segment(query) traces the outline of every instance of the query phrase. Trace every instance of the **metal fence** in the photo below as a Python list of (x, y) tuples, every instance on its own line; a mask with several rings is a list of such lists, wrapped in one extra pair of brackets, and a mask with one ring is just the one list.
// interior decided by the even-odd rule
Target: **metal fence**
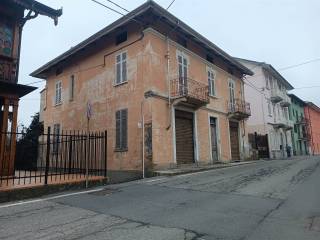
[(59, 133), (52, 133), (49, 127), (47, 131), (39, 136), (26, 136), (26, 133), (1, 132), (0, 138), (1, 142), (0, 151), (0, 187), (12, 187), (28, 185), (44, 185), (52, 183), (66, 182), (74, 180), (90, 179), (107, 176), (107, 132), (93, 132), (87, 133), (83, 131), (62, 131)]

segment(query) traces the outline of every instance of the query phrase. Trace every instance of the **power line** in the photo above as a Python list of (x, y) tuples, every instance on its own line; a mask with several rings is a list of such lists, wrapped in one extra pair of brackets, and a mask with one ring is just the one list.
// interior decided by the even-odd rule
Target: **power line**
[(111, 3), (121, 9), (127, 12), (131, 12), (130, 11), (116, 3), (110, 0), (105, 0)]
[(311, 63), (315, 62), (320, 61), (320, 58), (315, 58), (317, 59), (313, 59), (308, 61), (293, 65), (281, 68), (280, 68), (276, 71), (282, 71), (297, 67)]
[(173, 0), (166, 9), (167, 10), (172, 6), (175, 1), (176, 0)]
[(46, 81), (47, 80), (42, 80), (34, 82), (32, 82), (24, 85), (28, 86), (32, 85)]
[(124, 16), (126, 15), (122, 13), (104, 4), (100, 2), (95, 0), (90, 0), (92, 1), (99, 5), (100, 5), (110, 10), (123, 16)]

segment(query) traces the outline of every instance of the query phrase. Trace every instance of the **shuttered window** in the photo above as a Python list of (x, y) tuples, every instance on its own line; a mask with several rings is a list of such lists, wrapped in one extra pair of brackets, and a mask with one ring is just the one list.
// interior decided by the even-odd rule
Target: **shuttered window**
[(75, 79), (74, 75), (71, 75), (70, 79), (70, 83), (69, 90), (70, 101), (73, 101), (74, 97), (74, 91), (75, 83)]
[(54, 154), (58, 153), (59, 149), (60, 137), (60, 124), (54, 124), (53, 131), (53, 148), (52, 153)]
[(55, 105), (61, 104), (62, 102), (61, 94), (62, 90), (62, 85), (61, 81), (57, 81), (59, 82), (56, 82), (55, 89)]
[(128, 111), (127, 109), (123, 109), (116, 112), (116, 150), (122, 151), (126, 151), (128, 147)]
[(115, 84), (117, 85), (122, 83), (127, 82), (127, 53), (125, 52), (122, 53), (116, 56), (116, 79)]

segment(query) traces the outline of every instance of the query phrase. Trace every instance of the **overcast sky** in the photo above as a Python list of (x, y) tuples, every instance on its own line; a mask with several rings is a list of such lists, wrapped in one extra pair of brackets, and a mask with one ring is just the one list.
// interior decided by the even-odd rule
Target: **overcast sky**
[[(263, 61), (271, 64), (277, 69), (320, 58), (320, 0), (314, 0), (188, 0), (176, 0), (169, 11), (231, 55), (252, 60)], [(47, 62), (116, 20), (120, 15), (98, 5), (90, 0), (39, 0), (43, 3), (55, 8), (63, 7), (63, 16), (59, 18), (59, 25), (54, 27), (53, 20), (42, 16), (27, 22), (24, 28), (23, 35), (19, 83), (24, 84), (35, 82), (40, 80), (29, 76), (30, 73)], [(312, 63), (280, 72), (295, 88), (314, 86), (320, 86), (320, 60)], [(18, 122), (28, 125), (33, 114), (39, 111), (39, 91), (44, 88), (44, 83), (37, 83), (38, 90), (21, 99)], [(320, 106), (319, 88), (294, 89), (293, 93), (305, 100), (312, 101)], [(127, 9), (132, 10), (147, 0), (113, 0)], [(170, 4), (171, 0), (156, 0), (161, 6), (166, 7)], [(99, 0), (109, 6), (113, 6), (105, 0)]]

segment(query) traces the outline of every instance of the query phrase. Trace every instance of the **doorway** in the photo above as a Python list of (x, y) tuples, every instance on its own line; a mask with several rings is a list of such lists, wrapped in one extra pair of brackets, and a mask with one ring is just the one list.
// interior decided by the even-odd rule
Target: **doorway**
[(194, 126), (194, 116), (192, 112), (188, 112), (179, 110), (175, 110), (175, 117), (176, 151), (176, 160), (178, 165), (181, 164), (190, 164), (194, 163), (194, 130), (193, 132)]
[(240, 159), (239, 135), (239, 123), (237, 122), (230, 121), (229, 123), (230, 135), (231, 153), (231, 157), (233, 161), (239, 161)]
[(210, 128), (211, 144), (211, 148), (212, 162), (214, 163), (219, 161), (218, 154), (218, 146), (217, 135), (218, 137), (217, 130), (217, 119), (213, 117), (210, 117)]

